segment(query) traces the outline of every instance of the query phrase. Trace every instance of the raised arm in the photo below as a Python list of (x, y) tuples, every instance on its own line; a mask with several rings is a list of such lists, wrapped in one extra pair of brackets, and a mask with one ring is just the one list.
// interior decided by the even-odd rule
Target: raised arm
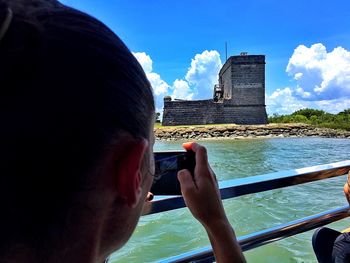
[(209, 165), (208, 161), (206, 148), (196, 143), (187, 143), (183, 145), (186, 150), (194, 150), (196, 157), (196, 165), (194, 174), (194, 178), (187, 169), (178, 172), (178, 178), (180, 182), (182, 194), (186, 204), (195, 218), (203, 225), (207, 232), (214, 251), (216, 262), (222, 263), (227, 262), (245, 262), (245, 260), (240, 247), (237, 241), (234, 231), (229, 222), (226, 216), (219, 192), (215, 175)]

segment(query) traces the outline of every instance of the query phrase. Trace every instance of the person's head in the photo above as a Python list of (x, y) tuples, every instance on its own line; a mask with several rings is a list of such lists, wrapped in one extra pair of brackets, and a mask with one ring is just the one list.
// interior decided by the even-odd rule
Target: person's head
[[(107, 243), (115, 242), (114, 248), (125, 242), (132, 231), (140, 215), (142, 204), (151, 182), (154, 102), (151, 88), (141, 67), (128, 49), (116, 35), (102, 23), (83, 13), (65, 6), (53, 0), (0, 0), (0, 31), (5, 20), (10, 22), (0, 41), (0, 210), (0, 254), (7, 247), (19, 242), (39, 248), (57, 234), (72, 231), (69, 227), (77, 221), (81, 210), (93, 219), (102, 203), (111, 203), (110, 211), (99, 211), (111, 219), (104, 227), (112, 232), (119, 228), (119, 235), (124, 236), (120, 244), (107, 234), (103, 236)], [(124, 226), (118, 226), (118, 220), (132, 222)]]

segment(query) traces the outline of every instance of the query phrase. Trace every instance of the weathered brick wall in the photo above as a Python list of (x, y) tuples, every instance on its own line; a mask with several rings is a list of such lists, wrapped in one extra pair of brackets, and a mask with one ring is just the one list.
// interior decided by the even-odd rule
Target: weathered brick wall
[(164, 101), (164, 106), (163, 119), (162, 123), (164, 126), (177, 125), (203, 124), (216, 123), (221, 123), (223, 103), (214, 103), (213, 100), (199, 100), (197, 101)]
[(246, 124), (267, 124), (268, 120), (267, 121), (267, 116), (265, 108), (265, 106), (239, 106), (227, 104), (224, 107), (223, 115), (224, 115), (224, 123)]
[(238, 64), (234, 61), (232, 64), (232, 103), (236, 105), (265, 105), (265, 68), (264, 59), (258, 60), (253, 55), (250, 60), (246, 62), (248, 64)]
[(249, 56), (231, 56), (224, 65), (220, 71), (219, 76), (220, 85), (224, 85), (224, 99), (230, 99), (229, 103), (237, 105), (265, 105), (265, 56), (261, 55), (251, 55)]
[(263, 105), (265, 104), (261, 102), (265, 100), (264, 98), (264, 94), (261, 92), (261, 88), (248, 88), (250, 89), (243, 88), (239, 88), (241, 89), (235, 88), (237, 89), (233, 89), (233, 97), (237, 99), (231, 100), (228, 102), (234, 105)]
[(248, 124), (267, 124), (267, 116), (264, 106), (236, 106), (231, 104), (221, 103), (216, 103), (212, 100), (203, 100), (201, 101), (165, 101), (162, 124), (165, 126), (178, 125), (205, 124), (218, 124), (225, 123)]
[(232, 71), (231, 62), (230, 64), (231, 57), (224, 65), (220, 71), (219, 76), (219, 83), (221, 87), (224, 87), (224, 93), (223, 95), (224, 99), (228, 100), (232, 98)]

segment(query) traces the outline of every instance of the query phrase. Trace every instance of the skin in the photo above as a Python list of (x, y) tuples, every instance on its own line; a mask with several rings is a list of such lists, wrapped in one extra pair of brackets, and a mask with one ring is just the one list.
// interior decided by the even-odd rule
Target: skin
[(350, 171), (349, 171), (347, 179), (347, 183), (344, 184), (343, 190), (346, 198), (349, 204), (350, 204), (350, 189), (349, 185), (350, 181)]
[(188, 170), (181, 170), (178, 174), (178, 178), (180, 182), (182, 194), (186, 204), (195, 218), (203, 225), (206, 230), (212, 246), (216, 260), (216, 262), (245, 262), (245, 260), (240, 247), (238, 243), (234, 232), (226, 216), (219, 192), (215, 175), (208, 162), (207, 153), (206, 148), (196, 143), (187, 143), (182, 146), (187, 150), (193, 150), (196, 155), (196, 165), (193, 178)]
[[(117, 177), (117, 183), (108, 182), (103, 186), (112, 185), (117, 185), (113, 198), (119, 202), (111, 204), (112, 208), (109, 208), (110, 213), (104, 223), (106, 227), (103, 232), (103, 239), (105, 243), (101, 259), (103, 259), (116, 250), (122, 247), (128, 240), (135, 229), (145, 204), (149, 203), (149, 191), (153, 182), (154, 166), (153, 147), (155, 140), (153, 129), (153, 120), (151, 120), (150, 129), (150, 137), (146, 140), (134, 141), (132, 138), (130, 143), (126, 138), (121, 139), (121, 145), (125, 145), (129, 150), (125, 151), (120, 145), (117, 145), (117, 156), (111, 158), (111, 166), (115, 165), (116, 159), (120, 158), (118, 153), (122, 152), (123, 160), (119, 161), (120, 167), (113, 171), (113, 168), (108, 169), (111, 177)], [(130, 180), (135, 182), (130, 185)], [(135, 169), (135, 163), (138, 164)], [(121, 180), (123, 178), (126, 180)]]

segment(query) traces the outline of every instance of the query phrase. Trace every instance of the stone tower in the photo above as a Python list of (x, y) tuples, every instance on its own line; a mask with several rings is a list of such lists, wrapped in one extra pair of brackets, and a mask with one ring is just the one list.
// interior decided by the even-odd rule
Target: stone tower
[(170, 125), (210, 124), (228, 123), (245, 124), (267, 124), (267, 116), (265, 106), (265, 55), (248, 55), (244, 52), (237, 56), (231, 56), (224, 64), (219, 73), (219, 85), (215, 85), (213, 99), (192, 101), (177, 100), (173, 101), (170, 97), (164, 97), (164, 108), (162, 124), (165, 126)]
[(242, 52), (240, 56), (231, 56), (222, 67), (219, 74), (219, 84), (223, 89), (223, 97), (226, 101), (226, 103), (230, 103), (237, 106), (242, 105), (249, 106), (247, 105), (256, 106), (265, 106), (265, 55), (248, 55)]

